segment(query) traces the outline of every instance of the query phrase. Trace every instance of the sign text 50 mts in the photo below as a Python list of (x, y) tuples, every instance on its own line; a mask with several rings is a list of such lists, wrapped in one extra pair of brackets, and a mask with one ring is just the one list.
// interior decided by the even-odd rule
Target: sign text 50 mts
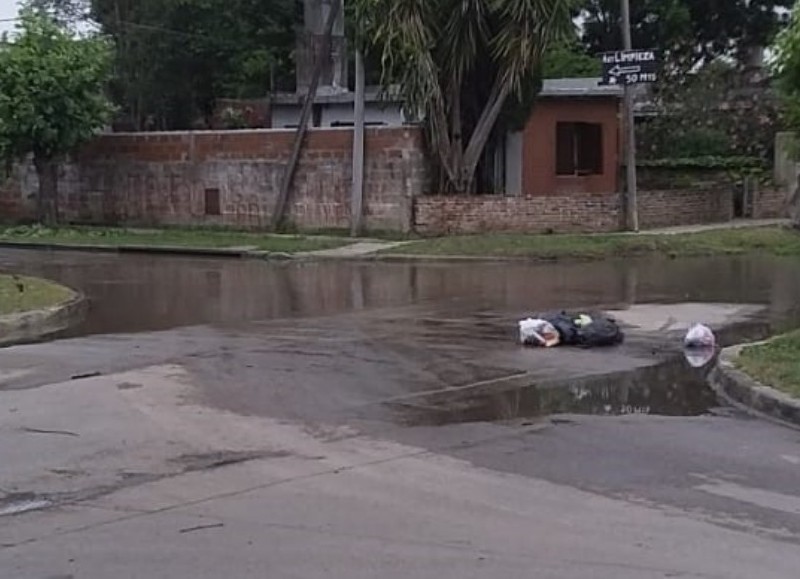
[(658, 59), (654, 50), (629, 50), (603, 53), (601, 57), (603, 68), (603, 74), (602, 85), (631, 85), (645, 83), (655, 83), (658, 79)]

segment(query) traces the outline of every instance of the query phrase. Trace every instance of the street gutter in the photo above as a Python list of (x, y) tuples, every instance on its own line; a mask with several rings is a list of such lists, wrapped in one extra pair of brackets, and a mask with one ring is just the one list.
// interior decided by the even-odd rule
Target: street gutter
[(146, 254), (209, 257), (242, 258), (268, 258), (272, 256), (284, 259), (291, 254), (258, 250), (254, 247), (230, 247), (224, 248), (181, 246), (122, 245), (94, 244), (82, 244), (35, 242), (0, 241), (0, 248), (87, 252), (129, 254)]
[(736, 367), (735, 363), (744, 348), (760, 344), (754, 343), (734, 346), (723, 349), (719, 357), (718, 363), (709, 376), (709, 382), (720, 397), (728, 403), (758, 417), (764, 418), (800, 430), (800, 400), (760, 382)]

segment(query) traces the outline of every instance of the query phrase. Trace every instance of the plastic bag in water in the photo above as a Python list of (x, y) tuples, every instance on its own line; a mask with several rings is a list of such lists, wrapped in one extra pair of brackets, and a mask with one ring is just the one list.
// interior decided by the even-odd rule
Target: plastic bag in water
[(711, 348), (715, 347), (716, 339), (711, 329), (702, 324), (694, 324), (688, 331), (684, 340), (684, 346), (688, 348)]

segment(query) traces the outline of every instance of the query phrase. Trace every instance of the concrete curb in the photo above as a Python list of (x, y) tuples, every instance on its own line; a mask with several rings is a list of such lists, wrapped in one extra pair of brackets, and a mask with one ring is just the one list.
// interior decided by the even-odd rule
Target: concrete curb
[(709, 383), (719, 396), (733, 405), (744, 409), (755, 415), (773, 420), (800, 429), (800, 400), (761, 383), (735, 367), (735, 362), (743, 348), (759, 344), (758, 343), (735, 346), (723, 349), (719, 357), (718, 363), (709, 376)]
[[(350, 255), (338, 255), (330, 253), (318, 254), (314, 252), (272, 252), (264, 250), (233, 248), (211, 248), (176, 246), (122, 246), (99, 244), (44, 243), (33, 242), (0, 241), (0, 248), (102, 253), (186, 256), (191, 257), (211, 257), (245, 259), (312, 261), (385, 262), (410, 263), (428, 262), (435, 263), (487, 262), (553, 262), (562, 260), (558, 258), (499, 256), (451, 256), (400, 254), (383, 254), (378, 250), (372, 253), (362, 253)], [(571, 261), (593, 261), (590, 259), (582, 259), (566, 258)]]
[(166, 255), (196, 257), (208, 257), (269, 260), (274, 261), (328, 261), (449, 264), (482, 262), (483, 263), (532, 263), (536, 264), (559, 263), (582, 263), (598, 261), (606, 258), (579, 257), (515, 256), (444, 255), (384, 253), (379, 249), (374, 252), (349, 255), (337, 255), (329, 253), (319, 254), (315, 252), (298, 252), (294, 253), (235, 248), (211, 248), (176, 246), (123, 246), (96, 244), (42, 243), (32, 242), (0, 241), (0, 248), (123, 254)]
[[(579, 263), (591, 263), (615, 258), (607, 255), (597, 256), (579, 256), (563, 255), (557, 256), (537, 255), (499, 256), (485, 255), (447, 255), (402, 253), (402, 246), (414, 240), (385, 242), (385, 247), (379, 247), (369, 251), (348, 251), (349, 247), (378, 242), (369, 238), (351, 239), (351, 243), (330, 249), (292, 252), (277, 252), (248, 247), (212, 247), (84, 244), (14, 241), (0, 241), (0, 248), (132, 254), (171, 255), (176, 256), (249, 259), (257, 259), (273, 261), (328, 261), (443, 264), (476, 263), (519, 263), (526, 264)], [(628, 255), (628, 259), (643, 259), (655, 257), (666, 259), (674, 258), (665, 254), (644, 252)], [(687, 259), (715, 256), (714, 251), (681, 257)], [(739, 226), (718, 229), (742, 229), (756, 226)], [(670, 235), (664, 232), (656, 235)], [(399, 249), (393, 254), (392, 249)]]
[(57, 305), (42, 309), (0, 316), (0, 347), (36, 342), (61, 333), (77, 323), (85, 316), (87, 309), (87, 301), (83, 295), (73, 292), (73, 297)]
[(395, 263), (437, 263), (448, 264), (481, 262), (486, 263), (546, 263), (567, 262), (574, 263), (578, 262), (598, 261), (598, 259), (590, 258), (533, 256), (488, 256), (466, 255), (443, 255), (421, 254), (383, 253), (375, 253), (347, 258), (353, 260)]
[[(387, 243), (385, 247), (380, 247), (370, 251), (347, 252), (349, 247), (363, 243), (364, 240), (325, 250), (301, 251), (292, 253), (263, 250), (252, 247), (221, 247), (169, 246), (92, 244), (44, 243), (17, 241), (0, 241), (0, 248), (106, 253), (167, 255), (197, 257), (243, 258), (282, 261), (290, 260), (317, 261), (350, 261), (387, 259), (383, 256), (378, 256), (378, 252), (393, 246), (398, 246), (401, 242), (393, 244)], [(486, 260), (485, 256), (477, 259)], [(437, 259), (433, 256), (428, 259)]]
[(2, 241), (0, 247), (14, 249), (28, 249), (58, 251), (70, 251), (108, 253), (127, 253), (160, 254), (214, 257), (231, 257), (235, 258), (250, 257), (262, 257), (271, 253), (239, 248), (213, 248), (170, 246), (149, 246), (129, 245), (123, 246), (99, 244), (40, 243), (32, 242)]

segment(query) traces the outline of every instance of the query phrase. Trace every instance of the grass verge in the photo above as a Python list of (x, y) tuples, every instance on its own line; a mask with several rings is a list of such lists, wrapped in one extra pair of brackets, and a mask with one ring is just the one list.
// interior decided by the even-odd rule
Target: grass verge
[(653, 235), (644, 234), (634, 235), (619, 234), (597, 235), (550, 235), (494, 234), (437, 238), (412, 242), (382, 252), (395, 255), (465, 256), (474, 257), (513, 257), (548, 260), (557, 259), (601, 259), (615, 257), (627, 257), (659, 254), (674, 257), (683, 257), (713, 255), (732, 255), (756, 252), (765, 252), (775, 255), (800, 255), (800, 233), (785, 228), (772, 227), (718, 230), (689, 234)]
[(43, 279), (5, 274), (0, 274), (0, 315), (12, 314), (55, 306), (69, 300), (74, 294), (71, 290), (61, 285)]
[(787, 393), (800, 399), (800, 331), (795, 331), (763, 344), (744, 348), (736, 363), (737, 367), (762, 383)]
[(60, 244), (119, 246), (183, 247), (190, 248), (214, 249), (246, 247), (266, 251), (290, 253), (328, 249), (348, 245), (350, 241), (342, 238), (314, 237), (299, 235), (274, 235), (218, 229), (140, 229), (81, 227), (47, 228), (39, 226), (19, 226), (0, 229), (0, 241), (51, 244)]

